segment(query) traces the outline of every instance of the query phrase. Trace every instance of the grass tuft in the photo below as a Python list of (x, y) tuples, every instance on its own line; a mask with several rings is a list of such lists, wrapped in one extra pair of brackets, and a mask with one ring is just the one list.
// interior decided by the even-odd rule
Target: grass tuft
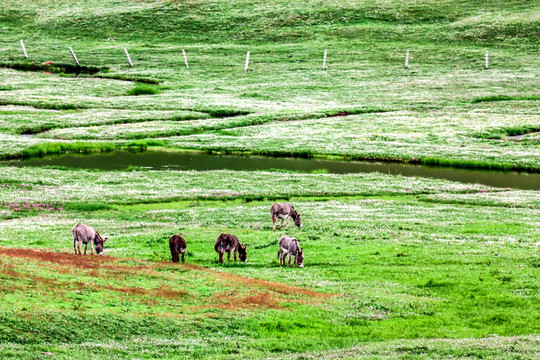
[(99, 72), (108, 71), (108, 67), (100, 66), (102, 67), (92, 66), (82, 66), (70, 64), (62, 63), (54, 63), (47, 65), (37, 63), (29, 62), (18, 62), (14, 63), (3, 63), (0, 67), (5, 68), (22, 71), (47, 71), (47, 72), (64, 74), (68, 73), (75, 74), (89, 74), (91, 75), (99, 73)]
[(484, 97), (476, 98), (471, 102), (473, 103), (489, 102), (510, 101), (533, 101), (540, 100), (540, 95), (520, 96), (494, 95), (496, 96), (488, 96)]
[(135, 87), (127, 91), (127, 95), (133, 96), (144, 95), (152, 95), (159, 94), (160, 92), (160, 88), (152, 84), (141, 83), (139, 82), (135, 84)]
[(37, 144), (23, 150), (22, 155), (23, 158), (38, 157), (42, 157), (47, 155), (60, 154), (70, 152), (85, 153), (114, 151), (116, 148), (115, 144), (110, 142), (85, 142), (63, 143), (50, 142), (48, 143)]

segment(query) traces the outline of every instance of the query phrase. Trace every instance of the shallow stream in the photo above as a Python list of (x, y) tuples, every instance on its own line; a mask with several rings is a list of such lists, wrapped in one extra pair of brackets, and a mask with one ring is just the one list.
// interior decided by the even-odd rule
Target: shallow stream
[(315, 172), (342, 173), (361, 173), (376, 172), (399, 175), (438, 178), (467, 183), (478, 183), (498, 187), (540, 190), (540, 175), (525, 173), (455, 168), (405, 164), (334, 160), (310, 159), (297, 158), (227, 155), (213, 155), (197, 153), (157, 152), (152, 151), (144, 152), (135, 152), (117, 151), (112, 153), (76, 154), (68, 154), (20, 160), (3, 161), (2, 163), (14, 166), (61, 166), (71, 168), (85, 168), (105, 170), (124, 170), (130, 167), (137, 167), (158, 170), (197, 170), (201, 171), (222, 169), (239, 170), (284, 170), (310, 173)]

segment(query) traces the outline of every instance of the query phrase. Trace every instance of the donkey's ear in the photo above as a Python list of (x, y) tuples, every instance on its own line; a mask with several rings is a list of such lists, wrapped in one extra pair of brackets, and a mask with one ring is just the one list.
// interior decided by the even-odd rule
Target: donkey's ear
[(104, 237), (103, 242), (105, 242), (109, 239), (107, 238), (105, 238)]
[(301, 248), (301, 252), (303, 255), (304, 250), (305, 249)]

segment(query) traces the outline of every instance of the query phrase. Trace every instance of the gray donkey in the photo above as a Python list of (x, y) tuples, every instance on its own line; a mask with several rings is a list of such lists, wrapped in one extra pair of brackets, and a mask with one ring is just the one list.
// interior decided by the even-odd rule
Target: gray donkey
[(72, 229), (73, 236), (74, 242), (74, 248), (75, 254), (81, 255), (81, 245), (84, 244), (85, 245), (84, 254), (86, 255), (88, 243), (90, 243), (91, 247), (91, 254), (94, 255), (94, 244), (96, 251), (97, 255), (102, 255), (103, 251), (103, 245), (107, 240), (107, 238), (102, 238), (93, 227), (85, 225), (78, 223)]
[(279, 226), (280, 230), (283, 225), (283, 220), (286, 219), (287, 221), (286, 225), (288, 228), (289, 222), (289, 217), (292, 217), (296, 226), (300, 227), (302, 226), (301, 221), (301, 213), (297, 213), (293, 206), (287, 203), (274, 203), (271, 207), (270, 211), (273, 224), (273, 230), (275, 232), (276, 222), (279, 217), (281, 220), (281, 225)]
[(289, 257), (287, 267), (289, 267), (291, 262), (291, 256), (294, 256), (293, 268), (297, 263), (300, 268), (304, 268), (304, 248), (300, 249), (299, 243), (297, 239), (287, 235), (284, 235), (279, 241), (279, 247), (278, 256), (280, 259), (280, 265), (285, 265), (285, 261), (288, 254)]

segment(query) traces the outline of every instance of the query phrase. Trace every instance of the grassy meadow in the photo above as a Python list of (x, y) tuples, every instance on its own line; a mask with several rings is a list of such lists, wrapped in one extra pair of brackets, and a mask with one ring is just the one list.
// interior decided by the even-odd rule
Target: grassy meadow
[[(0, 164), (0, 352), (5, 359), (166, 359), (189, 358), (228, 359), (352, 359), (439, 358), (534, 359), (540, 357), (540, 192), (384, 174), (336, 174), (275, 171), (160, 171), (132, 168), (125, 172), (55, 167), (23, 168)], [(212, 1), (126, 0), (42, 1), (3, 0), (0, 9), (0, 159), (70, 152), (96, 152), (120, 150), (193, 151), (391, 161), (540, 172), (540, 50), (540, 6), (536, 1), (378, 0), (325, 1)], [(103, 257), (74, 257), (71, 229), (78, 222), (94, 226), (107, 240)], [(213, 245), (221, 232), (235, 233), (248, 247), (248, 262), (218, 265)], [(305, 250), (305, 268), (280, 268), (277, 256), (279, 237), (285, 234), (296, 236)], [(303, 226), (272, 231), (269, 208), (274, 201), (291, 202), (302, 214)], [(188, 245), (185, 264), (171, 264), (167, 240), (173, 233), (183, 233)], [(82, 65), (76, 68), (67, 47), (72, 47)], [(328, 69), (321, 69), (324, 50), (328, 49)], [(30, 58), (24, 59), (19, 41), (23, 39)], [(190, 69), (184, 67), (181, 49), (186, 49)], [(248, 72), (243, 70), (247, 50), (251, 53)], [(123, 49), (128, 48), (134, 67), (128, 65)], [(410, 50), (409, 69), (404, 69), (405, 51)], [(485, 51), (490, 53), (489, 69), (484, 69)]]

